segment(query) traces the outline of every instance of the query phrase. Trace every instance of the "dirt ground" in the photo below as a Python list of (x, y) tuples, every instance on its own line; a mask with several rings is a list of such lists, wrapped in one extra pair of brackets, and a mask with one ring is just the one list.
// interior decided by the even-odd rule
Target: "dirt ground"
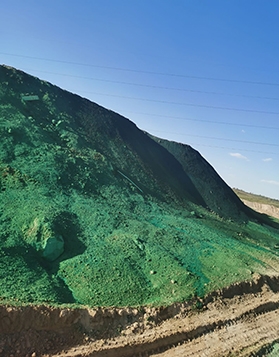
[(147, 307), (119, 309), (80, 309), (58, 308), (42, 306), (11, 307), (5, 306), (0, 306), (0, 355), (4, 357), (51, 357), (67, 357), (104, 356), (111, 357), (150, 356), (156, 357), (193, 356), (207, 357), (244, 356), (263, 356), (272, 350), (272, 344), (279, 339), (279, 276), (253, 276), (253, 281), (240, 283), (210, 294), (203, 300), (197, 300), (187, 303), (173, 305), (169, 307), (151, 308)]

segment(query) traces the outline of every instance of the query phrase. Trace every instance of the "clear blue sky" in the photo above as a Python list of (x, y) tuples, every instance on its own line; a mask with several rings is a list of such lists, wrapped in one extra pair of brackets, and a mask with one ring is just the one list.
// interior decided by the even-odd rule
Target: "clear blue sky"
[(0, 18), (0, 63), (13, 66), (92, 100), (129, 118), (140, 128), (158, 136), (191, 145), (203, 155), (229, 185), (251, 192), (279, 199), (279, 1), (249, 0), (98, 0), (51, 0), (47, 1), (19, 0), (2, 0)]

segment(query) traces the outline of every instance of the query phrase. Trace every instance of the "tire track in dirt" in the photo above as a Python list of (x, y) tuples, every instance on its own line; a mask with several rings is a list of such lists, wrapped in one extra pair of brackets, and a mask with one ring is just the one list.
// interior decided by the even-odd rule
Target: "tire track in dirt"
[[(76, 309), (41, 306), (14, 307), (0, 306), (0, 355), (19, 357), (32, 355), (48, 357), (141, 357), (145, 356), (162, 357), (188, 356), (211, 357), (237, 356), (241, 357), (252, 356), (264, 356), (264, 351), (272, 349), (272, 343), (278, 339), (279, 333), (279, 276), (255, 276), (253, 281), (237, 283), (223, 289), (211, 293), (202, 300), (156, 308), (144, 307), (139, 309), (109, 308), (88, 309), (84, 308)], [(195, 308), (197, 301), (201, 309)]]
[[(106, 341), (107, 345), (103, 346), (96, 344), (83, 346), (83, 350), (76, 349), (58, 356), (65, 356), (118, 357), (138, 357), (142, 356), (165, 357), (179, 356), (222, 357), (228, 356), (233, 353), (238, 356), (248, 356), (257, 351), (264, 345), (269, 344), (278, 339), (279, 333), (279, 307), (278, 294), (271, 291), (267, 291), (255, 296), (250, 294), (243, 299), (236, 298), (222, 302), (218, 301), (208, 305), (207, 310), (190, 316), (170, 319), (150, 331), (133, 337), (129, 336), (126, 340), (121, 337), (112, 341)], [(237, 314), (238, 308), (241, 313)]]
[(263, 345), (271, 343), (277, 339), (279, 334), (278, 311), (272, 311), (259, 316), (253, 321), (239, 321), (228, 326), (224, 326), (219, 330), (215, 330), (196, 339), (177, 347), (171, 348), (167, 352), (151, 355), (154, 357), (181, 356), (194, 357), (198, 356), (203, 357), (224, 357), (234, 353), (238, 356), (258, 356), (257, 352), (260, 348)]

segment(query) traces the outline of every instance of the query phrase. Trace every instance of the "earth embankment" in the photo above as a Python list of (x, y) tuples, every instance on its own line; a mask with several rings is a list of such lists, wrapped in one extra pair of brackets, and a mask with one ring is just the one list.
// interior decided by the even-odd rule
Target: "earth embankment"
[(75, 309), (40, 306), (12, 307), (2, 306), (0, 312), (0, 350), (2, 356), (73, 356), (77, 357), (94, 356), (120, 357), (141, 356), (208, 356), (212, 357), (223, 356), (261, 356), (271, 350), (279, 335), (278, 315), (279, 311), (279, 276), (261, 276), (257, 275), (250, 281), (234, 284), (228, 287), (210, 294), (202, 300), (194, 300), (190, 302), (177, 304), (167, 307), (121, 308), (103, 308), (93, 309), (81, 308)]
[(247, 200), (243, 200), (244, 204), (256, 211), (276, 218), (279, 219), (279, 208), (269, 204), (267, 204), (256, 202), (249, 201)]

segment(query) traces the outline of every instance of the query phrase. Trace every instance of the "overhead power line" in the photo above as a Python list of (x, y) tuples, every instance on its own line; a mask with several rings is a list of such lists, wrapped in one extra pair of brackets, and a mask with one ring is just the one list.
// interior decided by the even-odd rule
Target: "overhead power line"
[[(155, 130), (157, 132), (167, 133), (170, 134), (181, 135), (190, 137), (194, 137), (216, 140), (226, 141), (242, 143), (248, 144), (259, 145), (268, 146), (279, 147), (279, 144), (267, 143), (258, 142), (241, 140), (225, 138), (216, 137), (212, 137), (199, 135), (195, 135), (182, 133), (172, 132), (167, 131)], [(148, 131), (147, 129), (146, 131)]]
[(176, 102), (161, 100), (152, 99), (144, 98), (132, 97), (120, 95), (110, 94), (101, 93), (95, 92), (91, 92), (92, 94), (106, 96), (121, 98), (125, 98), (126, 99), (143, 101), (160, 103), (178, 105), (196, 107), (212, 109), (223, 110), (233, 111), (244, 112), (257, 113), (262, 114), (279, 115), (279, 112), (263, 111), (260, 110), (246, 109), (227, 107), (222, 107), (209, 105), (199, 104), (188, 103), (180, 102)]
[(212, 145), (198, 143), (192, 142), (186, 142), (188, 143), (184, 145), (197, 146), (207, 147), (219, 149), (231, 150), (239, 152), (239, 151), (243, 152), (250, 152), (262, 154), (267, 155), (278, 155), (278, 153), (272, 152), (268, 152), (256, 150), (245, 149), (241, 148), (242, 149), (236, 148), (226, 147), (222, 146)]
[[(260, 111), (258, 110), (246, 109), (226, 107), (212, 106), (200, 104), (173, 102), (161, 100), (156, 100), (143, 98), (139, 98), (109, 94), (100, 93), (92, 92), (87, 92), (93, 94), (109, 96), (118, 97), (135, 100), (148, 101), (163, 103), (181, 105), (207, 108), (225, 110), (238, 111), (258, 113), (265, 114), (273, 114), (277, 115), (279, 112)], [(278, 130), (278, 127), (271, 127), (259, 125), (231, 123), (216, 121), (211, 121), (196, 119), (176, 117), (144, 113), (137, 113), (139, 114), (150, 115), (154, 116), (167, 117), (173, 119), (187, 120), (203, 122), (220, 124), (227, 125), (236, 125), (240, 126), (261, 128), (268, 129)], [(122, 83), (122, 84), (135, 85), (157, 88), (165, 89), (178, 90), (184, 90), (182, 89), (171, 88), (165, 87), (161, 87), (150, 85), (114, 81), (110, 80), (106, 80), (84, 77), (80, 77), (81, 78), (97, 80), (109, 82)], [(248, 141), (236, 140), (230, 139), (226, 139), (226, 141), (233, 141), (252, 144), (260, 145), (279, 146), (279, 145), (275, 144), (263, 143)], [(224, 140), (223, 138), (209, 137), (196, 135), (192, 135), (192, 136), (211, 139), (216, 140)], [(39, 71), (41, 72), (67, 76), (72, 77), (79, 77), (66, 74), (55, 73), (44, 71)], [(210, 92), (196, 91), (193, 90), (195, 92), (219, 94), (215, 92)], [(20, 56), (25, 57), (31, 58), (31, 56)], [(272, 99), (278, 100), (278, 98), (267, 98)], [(174, 134), (182, 134), (180, 133), (171, 133)], [(192, 90), (186, 90), (184, 91), (193, 91)]]
[[(156, 74), (161, 75), (174, 76), (221, 81), (244, 83), (270, 85), (279, 86), (278, 83), (253, 82), (251, 81), (242, 81), (227, 79), (211, 78), (191, 76), (179, 74), (175, 74), (154, 72), (143, 71), (128, 69), (87, 64), (78, 63), (66, 61), (47, 59), (21, 55), (2, 53), (0, 51), (0, 54), (27, 58), (55, 62), (72, 64), (84, 66), (97, 67), (132, 72)], [(265, 97), (236, 94), (228, 94), (215, 92), (199, 91), (195, 90), (170, 87), (165, 87), (120, 81), (116, 81), (96, 78), (85, 77), (38, 70), (34, 71), (70, 77), (87, 79), (106, 82), (154, 88), (199, 93), (235, 96), (259, 99), (279, 100), (279, 98)], [(171, 104), (200, 107), (215, 109), (249, 112), (267, 114), (279, 114), (279, 112), (272, 112), (247, 109), (211, 106), (199, 104), (172, 102), (160, 100), (156, 100), (116, 95), (85, 91), (79, 91), (99, 95), (125, 98), (127, 99), (157, 102)], [(238, 123), (214, 121), (203, 120), (199, 119), (187, 118), (154, 114), (134, 112), (130, 111), (130, 113), (169, 118), (172, 119), (176, 119), (228, 125), (251, 127), (267, 129), (279, 130), (279, 127), (272, 127), (257, 125)], [(251, 144), (279, 147), (279, 144), (274, 144), (240, 140), (194, 135), (156, 130), (152, 130), (152, 131), (171, 134), (210, 139)], [(222, 146), (199, 144), (201, 143), (191, 143), (191, 145), (198, 145), (207, 147), (227, 149), (228, 150), (240, 150), (239, 148), (230, 148)], [(277, 153), (246, 149), (240, 148), (243, 151), (265, 154), (277, 155)]]
[(25, 58), (51, 62), (61, 63), (81, 66), (88, 67), (101, 68), (105, 69), (137, 73), (148, 74), (164, 76), (175, 77), (187, 78), (201, 80), (214, 81), (227, 82), (236, 83), (249, 84), (258, 85), (275, 86), (279, 86), (279, 83), (256, 81), (241, 80), (233, 79), (227, 79), (215, 77), (210, 77), (196, 76), (184, 74), (174, 73), (159, 72), (133, 69), (117, 67), (110, 66), (106, 66), (94, 64), (90, 64), (68, 61), (37, 57), (24, 55), (14, 54), (10, 53), (0, 52), (1, 56), (2, 55)]
[[(235, 108), (219, 107), (202, 105), (194, 104), (180, 103), (163, 101), (151, 100), (153, 99), (135, 98), (122, 96), (110, 94), (99, 93), (90, 91), (78, 90), (73, 90), (73, 91), (93, 94), (98, 95), (110, 96), (114, 96), (131, 99), (138, 100), (142, 100), (160, 102), (174, 104), (194, 106), (215, 109), (231, 110), (249, 112), (267, 114), (279, 114), (279, 113), (275, 112), (260, 111), (256, 110)], [(279, 130), (279, 127), (271, 127), (264, 125), (258, 125), (239, 123), (224, 122), (208, 120), (195, 119), (189, 118), (185, 118), (174, 116), (170, 116), (154, 114), (130, 111), (130, 113), (137, 114), (152, 116), (191, 121), (227, 125), (239, 126), (266, 129)], [(94, 78), (78, 76), (68, 74), (64, 74), (53, 72), (36, 70), (34, 71), (45, 73), (58, 75), (76, 78), (81, 78), (107, 82), (141, 86), (146, 87), (169, 89), (183, 91), (197, 92), (201, 93), (218, 94), (223, 94), (221, 93), (190, 90), (162, 87), (157, 86), (140, 84), (123, 82), (119, 81), (106, 80)], [(268, 99), (279, 100), (279, 98), (260, 97), (254, 96), (246, 96), (252, 98), (257, 98)], [(35, 70), (33, 69), (24, 69), (27, 70)], [(241, 95), (235, 95), (238, 96), (243, 96)]]
[(279, 130), (279, 127), (275, 127), (260, 125), (249, 124), (239, 123), (226, 122), (210, 120), (198, 119), (182, 117), (166, 115), (148, 113), (131, 111), (121, 110), (124, 112), (134, 114), (146, 115), (150, 117), (154, 116), (155, 117), (159, 117), (171, 119), (175, 119), (187, 121), (201, 122), (211, 124), (231, 125), (234, 126), (247, 127), (264, 129)]
[[(242, 97), (244, 98), (255, 99), (274, 100), (278, 102), (279, 98), (273, 97), (257, 96), (241, 94), (234, 94), (221, 92), (205, 91), (189, 89), (170, 87), (161, 86), (146, 84), (136, 83), (132, 82), (120, 81), (89, 77), (73, 75), (69, 74), (53, 72), (27, 68), (23, 70), (29, 70), (49, 74), (63, 76), (73, 78), (77, 78), (95, 81), (108, 83), (112, 83), (124, 85), (135, 86), (147, 88), (158, 89), (169, 90), (183, 92), (206, 94), (222, 96)], [(86, 91), (78, 91), (83, 92), (92, 93)]]
[[(279, 112), (264, 111), (258, 110), (238, 108), (226, 107), (214, 106), (210, 105), (198, 104), (179, 102), (174, 102), (162, 100), (158, 100), (145, 98), (139, 98), (119, 95), (109, 94), (96, 92), (86, 91), (78, 91), (80, 92), (84, 92), (97, 95), (108, 96), (136, 100), (161, 103), (176, 105), (182, 105), (187, 106), (207, 108), (211, 109), (224, 110), (255, 113), (264, 114), (279, 115)], [(140, 84), (108, 80), (98, 79), (87, 77), (83, 77), (65, 74), (55, 73), (54, 72), (42, 71), (38, 71), (45, 73), (65, 76), (77, 78), (81, 78), (94, 80), (114, 83), (118, 83), (132, 85), (136, 85), (146, 87), (166, 89), (177, 90), (179, 91), (194, 92), (212, 94), (220, 94), (225, 95), (217, 92), (210, 92), (182, 89), (171, 88)], [(246, 96), (250, 98), (279, 100), (279, 98), (262, 97), (252, 96)], [(235, 95), (238, 96), (244, 96), (242, 95)]]

